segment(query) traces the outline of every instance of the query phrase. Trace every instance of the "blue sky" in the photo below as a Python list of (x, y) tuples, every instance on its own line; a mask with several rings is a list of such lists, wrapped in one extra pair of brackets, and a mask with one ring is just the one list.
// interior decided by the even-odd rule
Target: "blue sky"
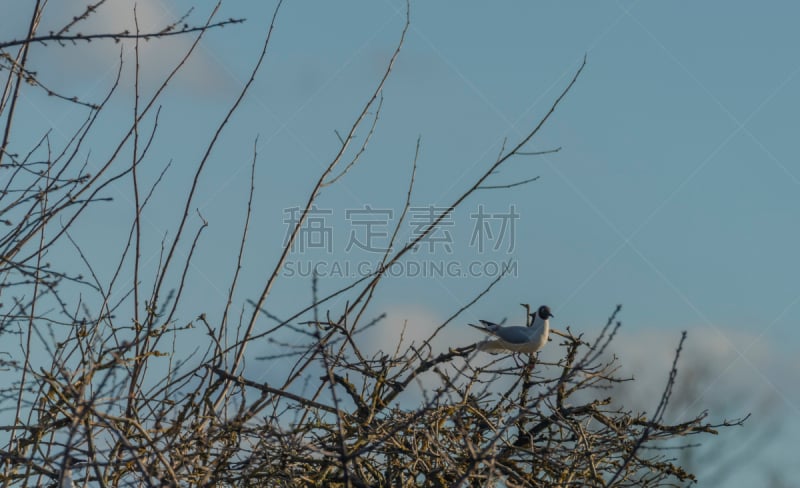
[[(761, 397), (771, 397), (789, 432), (797, 432), (800, 421), (799, 370), (794, 353), (800, 334), (800, 259), (800, 166), (796, 142), (800, 96), (800, 32), (795, 28), (800, 9), (794, 2), (632, 2), (458, 2), (412, 2), (410, 32), (387, 86), (379, 124), (364, 158), (337, 184), (324, 190), (318, 206), (331, 212), (332, 254), (320, 249), (293, 255), (293, 261), (357, 262), (376, 258), (375, 252), (344, 251), (353, 228), (345, 213), (349, 209), (391, 209), (396, 217), (402, 207), (417, 137), (422, 142), (414, 198), (416, 206), (446, 206), (492, 163), (505, 137), (512, 145), (540, 119), (587, 55), (584, 74), (528, 150), (563, 149), (554, 155), (513, 159), (491, 181), (499, 185), (540, 175), (539, 181), (511, 189), (478, 192), (452, 217), (450, 248), (431, 256), (419, 251), (417, 261), (494, 262), (511, 259), (519, 273), (504, 280), (464, 318), (519, 318), (519, 302), (549, 303), (559, 324), (593, 335), (616, 304), (623, 303), (623, 359), (664, 373), (680, 330), (688, 330), (697, 357), (715, 357), (715, 366), (695, 399), (698, 410), (717, 396), (739, 395), (723, 414), (731, 416), (753, 410)], [(213, 155), (196, 204), (211, 226), (194, 273), (193, 298), (200, 305), (223, 297), (236, 243), (229, 237), (240, 230), (254, 142), (258, 135), (257, 194), (247, 279), (256, 286), (276, 260), (285, 232), (286, 209), (303, 204), (311, 188), (310, 178), (326, 165), (339, 145), (334, 130), (345, 131), (373, 90), (398, 40), (405, 16), (404, 3), (356, 2), (288, 3), (282, 7), (264, 67)], [(179, 213), (174, 196), (187, 188), (186, 180), (210, 133), (247, 77), (271, 16), (272, 2), (229, 2), (220, 17), (246, 17), (248, 22), (209, 33), (187, 71), (168, 89), (148, 169), (151, 181), (169, 159), (173, 164), (146, 220), (152, 234), (151, 255)], [(421, 324), (420, 334), (452, 313), (486, 286), (491, 278), (400, 278), (388, 280), (373, 309), (389, 311), (391, 328), (407, 320)], [(117, 46), (41, 50), (39, 70), (82, 98), (97, 99), (113, 78)], [(36, 139), (44, 126), (66, 135), (75, 122), (75, 109), (33, 93), (25, 98), (28, 116), (19, 125), (20, 138)], [(512, 249), (478, 251), (468, 245), (479, 204), (492, 213), (518, 212)], [(116, 200), (80, 223), (86, 231), (123, 235), (128, 228), (114, 216), (129, 210), (125, 183), (113, 190)], [(188, 41), (152, 42), (143, 50), (144, 86), (150, 88)], [(269, 309), (280, 314), (309, 300), (308, 279), (286, 278), (276, 290)], [(139, 3), (140, 21), (157, 27), (183, 13), (190, 2), (152, 0)], [(130, 99), (122, 97), (103, 119), (110, 140), (130, 118)], [(131, 25), (128, 3), (119, 1), (94, 26)], [(100, 262), (115, 259), (104, 242), (84, 242)], [(0, 24), (4, 34), (22, 28), (11, 13)], [(742, 468), (755, 476), (764, 465), (784, 465), (778, 453), (767, 464)], [(448, 340), (476, 340), (471, 331), (455, 330)], [(772, 442), (775, 453), (792, 440), (786, 434)], [(342, 282), (332, 277), (320, 285), (333, 291)], [(96, 154), (107, 152), (102, 136), (93, 147)], [(66, 7), (53, 7), (54, 17)]]

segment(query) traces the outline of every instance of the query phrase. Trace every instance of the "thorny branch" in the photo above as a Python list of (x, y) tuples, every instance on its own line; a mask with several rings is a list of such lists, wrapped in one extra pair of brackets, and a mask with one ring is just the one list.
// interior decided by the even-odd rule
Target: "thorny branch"
[[(0, 257), (0, 335), (13, 338), (0, 352), (0, 369), (16, 379), (0, 389), (0, 406), (14, 413), (13, 423), (0, 426), (0, 478), (5, 485), (38, 486), (64, 482), (67, 476), (101, 486), (417, 486), (653, 486), (694, 480), (665, 450), (687, 436), (715, 434), (719, 428), (740, 425), (747, 418), (711, 423), (705, 411), (674, 424), (664, 421), (676, 381), (680, 344), (663, 393), (652, 416), (613, 406), (607, 389), (629, 379), (617, 377), (618, 361), (604, 353), (620, 329), (618, 306), (595, 339), (557, 330), (549, 347), (559, 349), (560, 361), (548, 364), (533, 357), (488, 357), (471, 346), (442, 348), (438, 339), (503, 278), (486, 283), (420, 342), (400, 341), (392, 352), (367, 352), (361, 333), (384, 326), (385, 314), (371, 311), (385, 273), (479, 189), (503, 190), (537, 181), (538, 175), (510, 183), (489, 183), (511, 158), (558, 152), (524, 150), (578, 80), (586, 59), (543, 116), (517, 141), (503, 150), (412, 242), (394, 247), (411, 202), (422, 145), (417, 139), (401, 215), (375, 271), (322, 296), (314, 275), (310, 303), (290, 312), (272, 301), (272, 291), (298, 232), (323, 187), (334, 188), (345, 175), (368, 163), (368, 145), (378, 130), (385, 87), (405, 41), (411, 18), (408, 4), (401, 34), (380, 78), (346, 131), (325, 169), (312, 182), (301, 219), (276, 261), (265, 271), (247, 263), (259, 148), (254, 142), (249, 184), (236, 254), (219, 316), (191, 299), (189, 273), (205, 234), (213, 228), (193, 206), (217, 145), (269, 53), (281, 3), (276, 4), (248, 80), (206, 141), (172, 234), (159, 237), (155, 272), (140, 257), (148, 241), (142, 216), (169, 165), (147, 186), (138, 166), (150, 158), (159, 123), (161, 96), (209, 29), (240, 23), (241, 19), (216, 20), (219, 2), (203, 24), (185, 24), (188, 14), (156, 31), (83, 34), (71, 33), (107, 3), (99, 0), (57, 30), (41, 36), (37, 29), (47, 2), (35, 2), (25, 39), (0, 41), (0, 70), (7, 72), (0, 107), (3, 122)], [(116, 79), (100, 101), (90, 102), (59, 94), (29, 68), (30, 46), (135, 39), (134, 97), (131, 118), (106, 161), (96, 162), (87, 149), (97, 130), (98, 116), (115, 97), (123, 74), (121, 53)], [(133, 207), (116, 263), (106, 271), (82, 248), (76, 225), (89, 207), (105, 200), (109, 186), (130, 177)], [(47, 132), (30, 148), (15, 153), (13, 124), (24, 89), (40, 89), (89, 111), (63, 146), (56, 147)], [(139, 40), (194, 34), (193, 43), (155, 91), (145, 99), (139, 85)], [(268, 368), (280, 362), (285, 368), (268, 381), (253, 376), (247, 346), (259, 338), (283, 345), (281, 354), (255, 364)], [(50, 257), (64, 239), (88, 278)], [(262, 277), (258, 294), (240, 286), (247, 272)], [(200, 345), (189, 353), (178, 352), (181, 341)], [(195, 319), (181, 318), (188, 308)]]

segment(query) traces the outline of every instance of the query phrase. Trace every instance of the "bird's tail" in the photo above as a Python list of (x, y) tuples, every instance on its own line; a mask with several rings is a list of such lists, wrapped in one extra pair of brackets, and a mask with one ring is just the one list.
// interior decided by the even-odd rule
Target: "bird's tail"
[(470, 323), (466, 325), (468, 325), (476, 329), (480, 330), (484, 332), (488, 332), (491, 330), (487, 327), (482, 325), (477, 325)]
[(487, 333), (493, 333), (501, 326), (495, 323), (484, 320), (480, 320), (481, 325), (467, 324), (472, 327)]

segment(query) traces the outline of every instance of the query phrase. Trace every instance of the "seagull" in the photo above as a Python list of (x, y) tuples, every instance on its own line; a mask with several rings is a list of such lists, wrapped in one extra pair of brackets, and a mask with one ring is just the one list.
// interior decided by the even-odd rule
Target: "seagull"
[(72, 469), (82, 464), (86, 464), (86, 460), (76, 458), (68, 453), (62, 462), (61, 471), (59, 474), (59, 480), (57, 485), (49, 485), (52, 486), (56, 486), (59, 488), (75, 488), (75, 485), (73, 481), (73, 476)]
[(542, 304), (531, 316), (531, 326), (513, 326), (505, 327), (489, 321), (480, 320), (482, 326), (471, 324), (469, 325), (491, 335), (495, 336), (496, 340), (487, 340), (479, 343), (476, 349), (493, 353), (504, 352), (534, 353), (542, 349), (547, 344), (550, 329), (549, 324), (549, 318), (554, 316), (548, 306)]

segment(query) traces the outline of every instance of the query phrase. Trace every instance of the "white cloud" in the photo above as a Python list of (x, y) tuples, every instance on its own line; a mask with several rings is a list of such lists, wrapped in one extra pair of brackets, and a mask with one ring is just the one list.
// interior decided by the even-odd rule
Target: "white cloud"
[[(690, 330), (679, 361), (672, 413), (677, 416), (694, 414), (706, 408), (720, 415), (743, 415), (755, 408), (766, 407), (768, 402), (773, 407), (780, 402), (779, 397), (790, 387), (780, 379), (779, 372), (792, 367), (776, 353), (775, 348), (755, 334), (738, 330), (727, 330), (700, 325)], [(633, 330), (622, 328), (609, 348), (620, 360), (622, 376), (632, 376), (637, 380), (623, 385), (617, 391), (622, 403), (631, 408), (650, 411), (654, 409), (666, 384), (680, 337), (680, 331), (648, 328)], [(735, 404), (731, 398), (739, 399)]]
[[(432, 311), (419, 306), (411, 305), (391, 307), (385, 310), (386, 318), (370, 330), (364, 333), (364, 341), (360, 341), (363, 345), (365, 351), (371, 354), (380, 351), (391, 354), (396, 350), (401, 340), (400, 351), (405, 350), (411, 342), (418, 346), (440, 325), (443, 319)], [(447, 328), (442, 332), (447, 334)]]
[[(67, 77), (63, 81), (90, 88), (96, 82), (113, 79), (119, 61), (120, 45), (124, 48), (124, 60), (126, 67), (132, 69), (134, 65), (134, 40), (126, 40), (118, 44), (111, 40), (102, 40), (62, 47), (51, 43), (43, 53), (46, 59), (43, 65), (55, 67), (58, 73)], [(159, 39), (141, 40), (139, 46), (141, 83), (146, 87), (152, 87), (161, 82), (187, 52), (196, 37), (196, 33)], [(181, 92), (191, 95), (212, 95), (230, 86), (232, 80), (221, 63), (214, 59), (211, 52), (201, 42), (173, 82), (181, 88)], [(70, 34), (82, 34), (113, 33), (125, 31), (136, 32), (134, 16), (134, 2), (111, 2), (102, 6), (91, 16), (71, 29)], [(140, 0), (135, 3), (140, 32), (158, 32), (179, 19), (185, 12), (172, 11), (163, 0)], [(42, 32), (61, 28), (67, 20), (82, 12), (83, 8), (67, 2), (58, 2), (47, 9)], [(204, 13), (196, 12), (186, 21), (193, 25), (204, 21)], [(107, 89), (106, 83), (100, 83), (102, 90)]]

